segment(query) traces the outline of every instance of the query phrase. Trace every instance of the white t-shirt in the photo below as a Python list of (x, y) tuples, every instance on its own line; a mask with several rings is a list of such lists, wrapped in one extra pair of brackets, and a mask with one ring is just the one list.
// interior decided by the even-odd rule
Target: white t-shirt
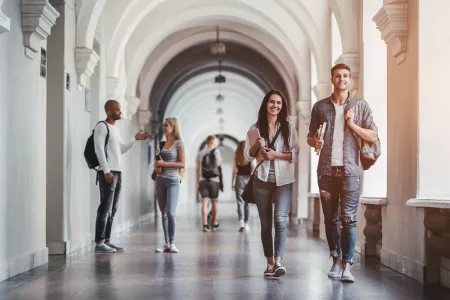
[[(214, 149), (215, 149), (214, 155), (215, 153), (216, 160), (220, 160), (222, 159), (220, 151), (218, 148), (208, 148), (206, 145), (202, 150), (198, 152), (197, 159), (197, 163), (201, 165), (200, 166), (201, 169), (202, 160), (204, 156), (208, 154)], [(218, 177), (214, 177), (209, 179), (211, 181), (220, 182), (220, 180), (219, 175)], [(200, 168), (200, 181), (205, 179), (202, 177), (202, 173)]]
[(343, 157), (343, 152), (344, 132), (345, 126), (344, 109), (344, 105), (340, 106), (333, 102), (335, 108), (336, 114), (334, 126), (334, 129), (332, 145), (332, 151), (331, 166), (344, 166)]
[(104, 123), (99, 123), (96, 127), (94, 133), (94, 139), (95, 151), (100, 165), (99, 170), (102, 170), (105, 174), (114, 171), (122, 172), (121, 163), (121, 154), (125, 153), (130, 149), (131, 149), (136, 142), (135, 138), (129, 144), (123, 144), (120, 134), (119, 129), (114, 125), (107, 123), (109, 130), (109, 137), (106, 149), (108, 157), (107, 159), (104, 150), (105, 141), (107, 134), (107, 128)]

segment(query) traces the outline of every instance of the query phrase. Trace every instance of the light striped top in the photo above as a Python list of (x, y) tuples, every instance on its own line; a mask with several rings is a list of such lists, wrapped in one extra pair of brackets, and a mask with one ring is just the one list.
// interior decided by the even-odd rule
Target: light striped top
[[(178, 146), (183, 145), (183, 141), (181, 140), (176, 140), (172, 147), (168, 149), (164, 149), (164, 147), (161, 149), (160, 154), (162, 158), (165, 162), (176, 162), (180, 161), (179, 158)], [(162, 172), (158, 174), (158, 176), (169, 177), (178, 177), (179, 173), (179, 168), (167, 167), (163, 167)]]

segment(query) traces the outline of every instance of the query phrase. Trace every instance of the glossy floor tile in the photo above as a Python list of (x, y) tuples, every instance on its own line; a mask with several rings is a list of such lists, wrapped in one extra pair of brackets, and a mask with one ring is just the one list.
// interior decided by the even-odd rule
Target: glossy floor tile
[(287, 274), (279, 279), (267, 278), (262, 277), (265, 265), (259, 233), (259, 225), (254, 206), (250, 232), (239, 233), (235, 213), (235, 204), (231, 202), (220, 204), (221, 212), (221, 224), (217, 232), (202, 233), (199, 215), (199, 204), (192, 204), (192, 211), (177, 216), (177, 246), (181, 252), (177, 254), (155, 253), (155, 248), (163, 245), (160, 219), (115, 237), (114, 242), (126, 247), (125, 253), (107, 254), (95, 254), (91, 252), (67, 257), (52, 256), (49, 263), (0, 283), (0, 298), (5, 300), (20, 299), (32, 300), (53, 299), (93, 300), (102, 299), (175, 299), (179, 300), (188, 299), (234, 299), (261, 299), (265, 300), (278, 299), (350, 299), (379, 300), (450, 299), (450, 291), (435, 287), (426, 289), (419, 283), (387, 268), (380, 265), (376, 259), (363, 260), (357, 255), (353, 272), (357, 281), (353, 284), (343, 283), (328, 279), (326, 275), (330, 265), (326, 243), (310, 236), (303, 227), (289, 225), (284, 264), (287, 269)]

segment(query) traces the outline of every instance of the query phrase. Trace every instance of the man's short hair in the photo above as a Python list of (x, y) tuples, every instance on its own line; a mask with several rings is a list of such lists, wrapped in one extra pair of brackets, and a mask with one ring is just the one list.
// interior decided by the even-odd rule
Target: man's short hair
[(104, 107), (106, 113), (110, 108), (113, 103), (118, 103), (118, 101), (114, 100), (110, 99), (112, 100), (108, 100), (106, 101)]
[(209, 135), (206, 139), (206, 143), (208, 144), (216, 139), (217, 138), (213, 135)]
[(344, 69), (349, 71), (350, 75), (351, 78), (351, 70), (349, 66), (343, 63), (339, 63), (341, 64), (337, 64), (331, 68), (331, 78), (333, 78), (334, 72), (335, 70)]

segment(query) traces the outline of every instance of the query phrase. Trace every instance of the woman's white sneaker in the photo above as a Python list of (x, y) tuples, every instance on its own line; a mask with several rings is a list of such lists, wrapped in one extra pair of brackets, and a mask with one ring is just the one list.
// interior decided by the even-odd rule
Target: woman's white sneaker
[(264, 272), (264, 276), (273, 276), (274, 274), (274, 267), (271, 265), (267, 265), (266, 270)]
[(173, 253), (179, 253), (179, 249), (174, 245), (176, 244), (170, 244), (170, 252)]
[(341, 281), (345, 282), (349, 282), (353, 283), (355, 280), (354, 276), (351, 273), (351, 268), (348, 264), (344, 269), (342, 273), (341, 280)]
[(171, 252), (170, 245), (171, 244), (165, 243), (163, 247), (164, 248), (159, 248), (155, 249), (155, 252), (159, 253), (164, 252), (169, 253)]

